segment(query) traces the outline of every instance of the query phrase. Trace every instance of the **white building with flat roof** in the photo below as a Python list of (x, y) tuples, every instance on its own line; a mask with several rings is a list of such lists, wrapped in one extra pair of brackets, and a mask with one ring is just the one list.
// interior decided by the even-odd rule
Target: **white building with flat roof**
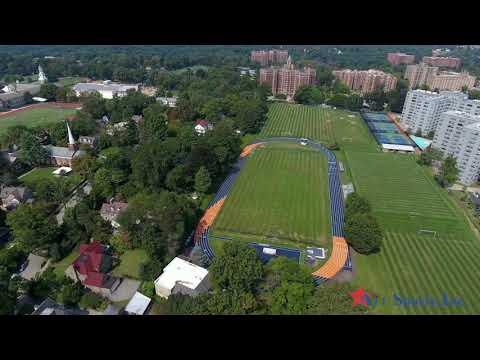
[(208, 270), (187, 261), (181, 258), (176, 257), (163, 269), (163, 273), (155, 280), (155, 290), (157, 295), (166, 298), (173, 294), (179, 293), (192, 296), (208, 291), (209, 287), (208, 276)]
[(144, 315), (148, 308), (151, 302), (151, 299), (137, 291), (131, 299), (127, 305), (125, 309), (125, 312), (130, 315)]
[(457, 160), (457, 167), (459, 170), (459, 181), (465, 185), (469, 185), (477, 181), (480, 174), (480, 116), (456, 110), (451, 110), (441, 114), (440, 119), (439, 126), (436, 132), (432, 143), (432, 147), (443, 152), (444, 157), (450, 155)]
[(409, 133), (416, 133), (419, 129), (423, 135), (427, 135), (431, 131), (436, 131), (441, 120), (441, 114), (450, 110), (456, 110), (475, 115), (480, 115), (480, 100), (469, 100), (467, 95), (459, 91), (442, 91), (439, 93), (422, 90), (410, 90), (407, 94), (401, 117), (401, 124)]
[(112, 99), (116, 95), (120, 97), (127, 95), (127, 90), (133, 90), (138, 91), (139, 87), (138, 85), (132, 85), (112, 83), (108, 81), (104, 81), (103, 83), (78, 83), (71, 88), (75, 91), (77, 97), (83, 94), (88, 94), (98, 92), (103, 98), (108, 99)]

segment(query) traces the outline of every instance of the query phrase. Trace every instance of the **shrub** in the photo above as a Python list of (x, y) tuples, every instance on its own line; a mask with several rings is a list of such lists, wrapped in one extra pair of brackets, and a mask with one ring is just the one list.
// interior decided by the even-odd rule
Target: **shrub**
[(107, 304), (107, 302), (104, 298), (99, 295), (94, 293), (95, 292), (86, 292), (81, 298), (79, 304), (80, 307), (83, 308), (96, 309), (94, 310), (102, 309), (106, 308)]
[(362, 254), (369, 254), (379, 251), (381, 242), (383, 235), (382, 231), (375, 217), (368, 213), (365, 214), (361, 213), (357, 213), (348, 217), (345, 222), (345, 227), (344, 229), (347, 241), (356, 251)]

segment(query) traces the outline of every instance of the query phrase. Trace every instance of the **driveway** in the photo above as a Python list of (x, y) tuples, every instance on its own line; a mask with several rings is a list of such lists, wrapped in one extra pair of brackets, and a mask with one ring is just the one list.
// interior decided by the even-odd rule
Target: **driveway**
[(141, 283), (140, 281), (126, 278), (123, 278), (122, 282), (119, 286), (112, 294), (108, 295), (109, 300), (113, 302), (118, 302), (128, 300), (132, 298), (135, 293), (138, 289)]
[(23, 278), (27, 280), (32, 280), (37, 274), (41, 274), (49, 265), (50, 264), (50, 260), (47, 261), (47, 259), (41, 256), (40, 256), (33, 254), (29, 254), (28, 258), (27, 260), (28, 264), (24, 271), (20, 272), (19, 275)]

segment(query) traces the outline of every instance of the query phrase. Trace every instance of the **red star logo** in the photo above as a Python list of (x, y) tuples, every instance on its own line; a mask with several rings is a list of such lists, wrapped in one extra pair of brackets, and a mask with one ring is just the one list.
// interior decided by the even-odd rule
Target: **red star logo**
[(357, 305), (363, 305), (368, 308), (368, 304), (366, 300), (366, 296), (369, 295), (361, 288), (360, 287), (357, 291), (353, 292), (350, 293), (350, 294), (354, 301), (352, 305), (352, 307), (353, 307)]

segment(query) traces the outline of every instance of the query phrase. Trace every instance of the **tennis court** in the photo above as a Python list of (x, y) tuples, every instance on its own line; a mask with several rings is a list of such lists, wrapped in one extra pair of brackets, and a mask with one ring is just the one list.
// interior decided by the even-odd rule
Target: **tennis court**
[(384, 113), (363, 112), (362, 117), (365, 121), (368, 127), (372, 134), (380, 145), (388, 144), (395, 145), (403, 145), (412, 146), (413, 142), (406, 136), (400, 132), (396, 125), (392, 122), (388, 116)]

